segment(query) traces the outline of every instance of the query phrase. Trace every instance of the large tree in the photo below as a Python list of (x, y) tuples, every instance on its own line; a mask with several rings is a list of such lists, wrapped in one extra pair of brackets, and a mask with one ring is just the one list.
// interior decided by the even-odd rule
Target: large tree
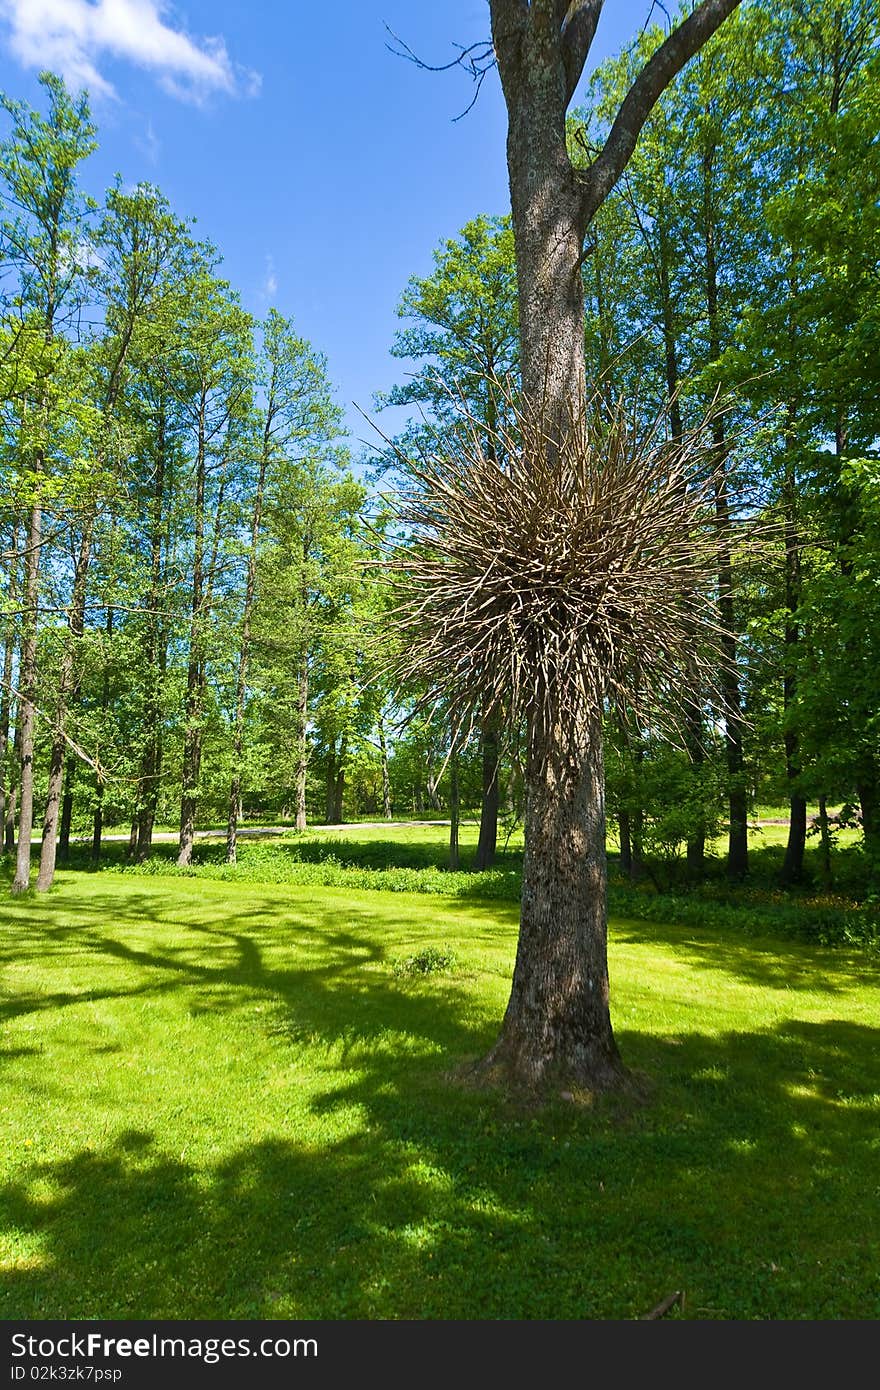
[[(670, 34), (647, 61), (628, 90), (601, 150), (586, 169), (575, 169), (566, 143), (566, 112), (580, 80), (602, 11), (602, 0), (489, 0), (493, 44), (508, 113), (507, 157), (517, 269), (523, 409), (542, 414), (551, 464), (567, 423), (579, 415), (586, 391), (582, 265), (586, 230), (625, 168), (645, 121), (666, 86), (735, 8), (739, 0), (704, 0)], [(601, 711), (582, 706), (576, 720), (553, 708), (556, 693), (552, 687), (535, 694), (543, 716), (531, 722), (526, 775), (526, 836), (520, 932), (512, 989), (501, 1035), (487, 1063), (518, 1082), (533, 1086), (561, 1078), (594, 1090), (617, 1086), (624, 1075), (610, 1021), (607, 962), (605, 832)]]

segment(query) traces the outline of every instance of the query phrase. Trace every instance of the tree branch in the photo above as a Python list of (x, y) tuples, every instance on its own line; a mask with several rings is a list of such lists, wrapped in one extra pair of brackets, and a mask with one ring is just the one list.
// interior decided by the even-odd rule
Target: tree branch
[(604, 0), (573, 0), (570, 4), (564, 6), (566, 12), (562, 21), (562, 53), (566, 79), (566, 106), (570, 103), (580, 78), (595, 35)]
[(660, 46), (645, 65), (626, 95), (603, 148), (585, 175), (579, 210), (584, 231), (617, 182), (634, 150), (639, 134), (659, 97), (688, 61), (703, 47), (741, 0), (703, 0), (694, 11)]
[(403, 39), (386, 24), (385, 27), (392, 41), (386, 43), (386, 48), (395, 56), (404, 58), (423, 70), (433, 72), (445, 72), (457, 67), (467, 72), (475, 84), (474, 96), (467, 107), (452, 120), (457, 121), (467, 115), (477, 101), (486, 74), (497, 65), (492, 43), (488, 40), (479, 41), (466, 47), (458, 44), (452, 46), (458, 50), (457, 56), (445, 64), (433, 65), (422, 60)]

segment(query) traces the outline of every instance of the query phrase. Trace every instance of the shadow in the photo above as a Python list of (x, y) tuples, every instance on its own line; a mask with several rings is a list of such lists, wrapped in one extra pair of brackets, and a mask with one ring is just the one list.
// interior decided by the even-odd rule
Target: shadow
[[(233, 1060), (248, 1084), (240, 1113), (226, 1113), (219, 1051), (185, 1063), (191, 1091), (209, 1074), (216, 1111), (184, 1094), (172, 1100), (176, 1035), (151, 1050), (139, 1123), (114, 1101), (128, 1056), (99, 1033), (69, 1034), (80, 1080), (65, 1095), (54, 1072), (47, 1121), (59, 1154), (54, 1160), (19, 1151), (0, 1188), (0, 1225), (13, 1252), (0, 1275), (0, 1309), (5, 1318), (634, 1318), (675, 1287), (687, 1289), (685, 1316), (720, 1318), (860, 1318), (880, 1316), (877, 1280), (880, 1029), (838, 1019), (791, 1019), (765, 1031), (657, 1035), (617, 1031), (626, 1062), (652, 1078), (650, 1105), (609, 1100), (587, 1108), (556, 1101), (538, 1112), (449, 1082), (450, 1062), (484, 1053), (497, 1032), (497, 1009), (464, 975), (400, 981), (390, 968), (401, 934), (384, 939), (368, 909), (253, 896), (233, 914), (192, 884), (185, 902), (136, 893), (79, 895), (75, 920), (28, 920), (3, 938), (6, 964), (55, 961), (63, 949), (83, 980), (105, 980), (100, 990), (50, 989), (38, 1018), (50, 1011), (54, 1046), (75, 1002), (96, 1001), (135, 1032), (143, 1006), (162, 1004), (169, 1024), (206, 1015), (201, 1048), (246, 1046)], [(736, 966), (733, 947), (669, 931), (685, 959), (774, 985), (783, 952)], [(30, 1045), (5, 1054), (27, 1107), (46, 1090), (45, 1060)]]
[(619, 921), (611, 918), (610, 939), (628, 945), (642, 945), (649, 941), (666, 945), (680, 958), (697, 967), (720, 971), (743, 982), (780, 991), (843, 993), (849, 988), (847, 977), (857, 973), (865, 983), (880, 985), (880, 962), (863, 952), (809, 946), (799, 942), (793, 947), (785, 941), (750, 936), (740, 938), (729, 928), (707, 928), (703, 934), (694, 928), (668, 923)]
[(200, 1168), (165, 1150), (157, 1133), (123, 1131), (114, 1141), (54, 1164), (39, 1164), (0, 1191), (0, 1220), (38, 1245), (41, 1257), (6, 1270), (0, 1281), (5, 1316), (20, 1318), (517, 1318), (638, 1317), (663, 1289), (687, 1289), (686, 1316), (732, 1318), (871, 1318), (880, 1312), (876, 1279), (877, 1207), (867, 1201), (854, 1222), (853, 1194), (876, 1194), (879, 1031), (854, 1024), (791, 1022), (770, 1033), (621, 1039), (627, 1052), (655, 1069), (658, 1091), (651, 1108), (621, 1115), (608, 1105), (589, 1112), (562, 1105), (531, 1116), (492, 1096), (442, 1088), (410, 1066), (365, 1065), (352, 1084), (324, 1094), (317, 1111), (361, 1107), (363, 1122), (354, 1132), (316, 1148), (295, 1136), (263, 1136)]

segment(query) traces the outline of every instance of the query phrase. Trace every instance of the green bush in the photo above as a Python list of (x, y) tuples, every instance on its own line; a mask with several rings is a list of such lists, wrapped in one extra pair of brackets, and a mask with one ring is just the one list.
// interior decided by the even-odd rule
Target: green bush
[(392, 966), (394, 975), (400, 977), (422, 976), (434, 973), (448, 973), (458, 967), (458, 959), (452, 950), (431, 946), (412, 954), (396, 959)]

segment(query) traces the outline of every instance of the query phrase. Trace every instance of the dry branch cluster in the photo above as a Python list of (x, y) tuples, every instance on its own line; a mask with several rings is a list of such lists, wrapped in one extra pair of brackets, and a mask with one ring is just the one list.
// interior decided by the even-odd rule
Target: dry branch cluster
[(470, 723), (476, 709), (496, 706), (508, 718), (565, 724), (610, 698), (629, 708), (673, 694), (716, 686), (724, 649), (714, 599), (718, 544), (714, 502), (717, 470), (721, 467), (709, 417), (677, 438), (668, 438), (663, 415), (644, 425), (621, 401), (609, 403), (596, 394), (563, 429), (522, 413), (508, 396), (510, 426), (490, 433), (462, 406), (452, 427), (434, 438), (431, 453), (405, 462), (412, 481), (397, 504), (397, 516), (407, 537), (387, 558), (399, 594), (394, 614), (403, 652), (398, 675), (426, 683), (430, 700), (447, 702), (459, 727)]

